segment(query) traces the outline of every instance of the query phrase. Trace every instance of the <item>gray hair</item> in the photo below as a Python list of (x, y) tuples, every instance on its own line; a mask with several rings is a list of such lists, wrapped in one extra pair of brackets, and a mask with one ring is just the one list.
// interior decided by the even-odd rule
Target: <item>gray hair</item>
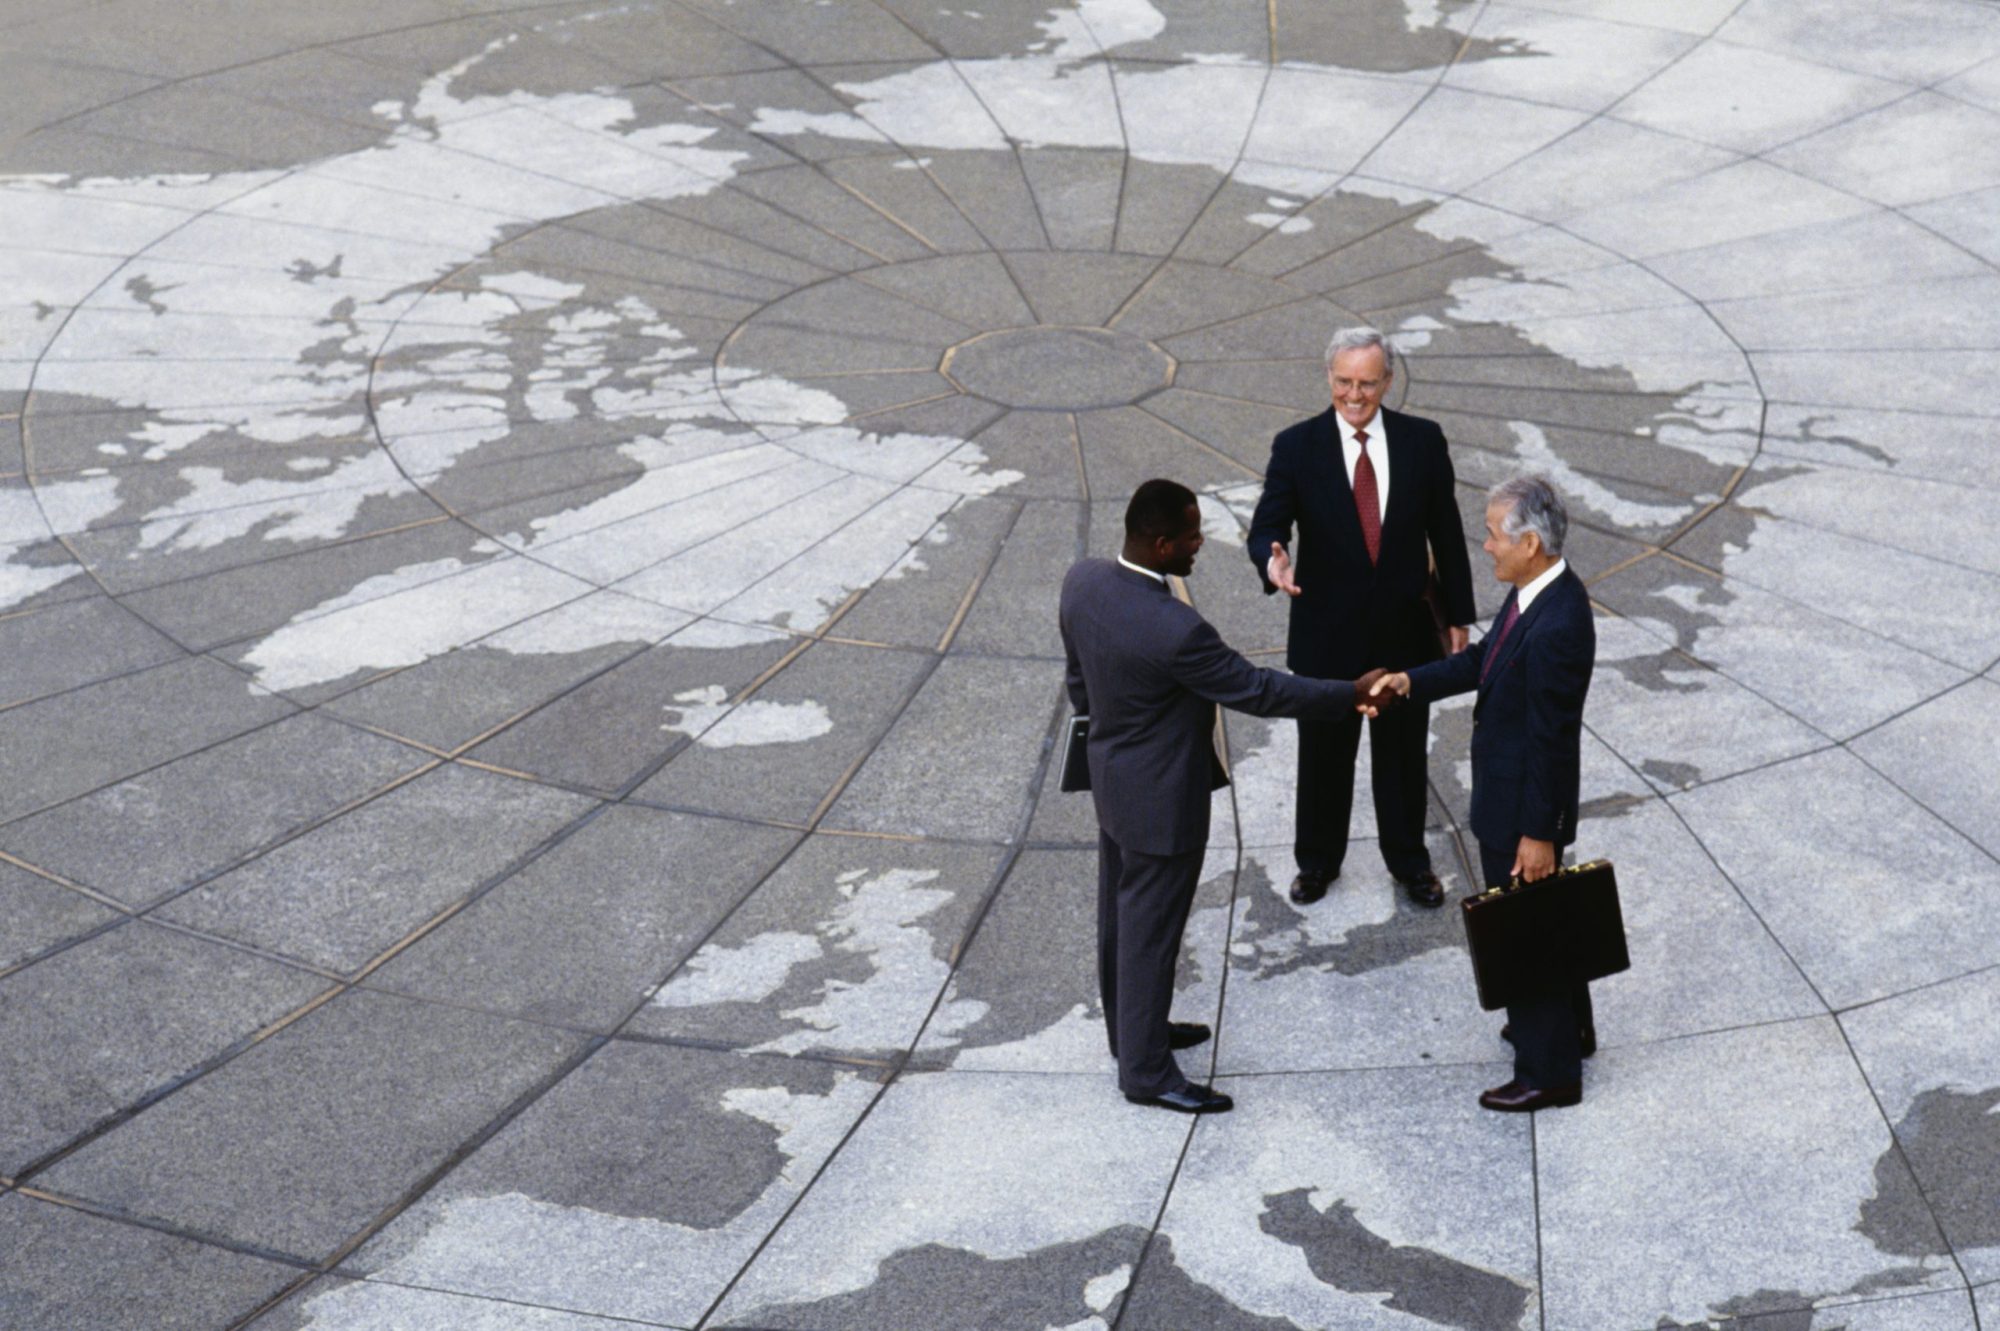
[(1373, 347), (1381, 350), (1386, 374), (1393, 372), (1393, 355), (1384, 334), (1374, 327), (1362, 325), (1337, 329), (1328, 345), (1325, 358), (1327, 370), (1331, 371), (1335, 357), (1343, 351), (1363, 349)]
[(1565, 503), (1553, 485), (1545, 477), (1530, 475), (1507, 480), (1489, 490), (1489, 503), (1506, 503), (1511, 507), (1502, 521), (1502, 531), (1516, 539), (1529, 530), (1537, 535), (1544, 551), (1553, 557), (1562, 554), (1568, 523)]

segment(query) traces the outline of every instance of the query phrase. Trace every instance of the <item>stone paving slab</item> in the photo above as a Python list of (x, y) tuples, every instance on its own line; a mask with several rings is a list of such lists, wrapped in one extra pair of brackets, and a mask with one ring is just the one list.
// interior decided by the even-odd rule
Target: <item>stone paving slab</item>
[(280, 722), (101, 789), (43, 813), (9, 824), (0, 833), (0, 848), (46, 870), (134, 906), (143, 906), (224, 868), (258, 848), (298, 831), (429, 763), (429, 757), (393, 742), (310, 715)]
[[(1613, 574), (1592, 587), (1593, 595), (1619, 614), (1656, 628), (1661, 638), (1687, 650), (1767, 699), (1782, 699), (1784, 708), (1833, 739), (1848, 739), (1918, 705), (1965, 679), (1965, 671), (1836, 617), (1811, 604), (1792, 601), (1736, 582), (1725, 587), (1712, 577), (1673, 561), (1650, 559)], [(1772, 641), (1795, 641), (1808, 636), (1815, 642), (1815, 667), (1766, 649)]]
[(349, 991), (59, 1164), (41, 1178), (53, 1190), (212, 1235), (318, 1261), (397, 1203), (458, 1148), (580, 1050), (583, 1040), (542, 1027), (367, 992)]
[(804, 824), (889, 727), (932, 669), (934, 660), (919, 653), (887, 652), (821, 642), (746, 702), (728, 708), (726, 700), (690, 697), (670, 726), (695, 741), (634, 792), (634, 799), (728, 815)]
[(1230, 1073), (1298, 1072), (1360, 1067), (1486, 1062), (1504, 1058), (1494, 1014), (1482, 1014), (1467, 978), (1469, 963), (1455, 903), (1468, 891), (1455, 842), (1448, 834), (1434, 830), (1426, 836), (1432, 859), (1451, 899), (1443, 909), (1428, 910), (1409, 903), (1369, 844), (1352, 845), (1340, 878), (1322, 901), (1300, 909), (1284, 896), (1294, 873), (1290, 846), (1245, 848), (1237, 920), (1230, 949), (1232, 1031), (1223, 1040), (1220, 1067)]
[[(173, 643), (108, 598), (90, 598), (62, 604), (37, 613), (0, 621), (0, 655), (7, 663), (0, 677), (0, 694), (11, 704), (19, 704), (121, 674), (131, 673), (175, 659), (180, 653)], [(60, 659), (62, 651), (72, 648), (84, 653), (92, 664), (81, 678)]]
[(47, 761), (19, 772), (0, 799), (0, 818), (13, 820), (278, 720), (295, 710), (272, 695), (251, 693), (240, 675), (215, 661), (182, 659), (148, 670), (43, 699), (0, 714), (0, 742), (11, 752), (48, 754)]
[[(1013, 1322), (1029, 1316), (1056, 1326), (1094, 1312), (1091, 1284), (1135, 1260), (1186, 1132), (1185, 1124), (1124, 1105), (1102, 1078), (1021, 1074), (965, 1075), (944, 1073), (907, 1076), (891, 1088), (799, 1208), (748, 1269), (715, 1316), (716, 1326), (858, 1327), (900, 1322), (934, 1305), (937, 1272), (950, 1272), (957, 1305), (979, 1321), (982, 1308)], [(1018, 1259), (1059, 1244), (1054, 1270)]]
[(112, 928), (0, 981), (0, 1061), (7, 1069), (1, 1081), (0, 1173), (14, 1175), (131, 1107), (162, 1092), (332, 987), (326, 978), (143, 922)]
[(0, 1315), (21, 1326), (88, 1326), (109, 1331), (204, 1331), (250, 1314), (298, 1276), (297, 1269), (154, 1230), (123, 1224), (50, 1202), (12, 1193), (0, 1199)]
[(941, 752), (992, 755), (982, 766), (990, 780), (1005, 777), (1006, 789), (1023, 790), (1041, 755), (1033, 748), (1053, 723), (1058, 690), (1044, 662), (950, 657), (933, 672), (888, 737), (858, 773), (828, 815), (828, 828), (999, 841), (1012, 835), (1025, 810), (1019, 802), (996, 804), (977, 787), (941, 780), (934, 755)]
[(727, 695), (747, 685), (784, 655), (791, 645), (774, 633), (726, 633), (714, 648), (683, 649), (672, 639), (624, 662), (557, 699), (530, 718), (471, 750), (471, 757), (494, 765), (589, 788), (614, 791), (687, 740), (682, 732), (663, 729), (670, 719), (685, 715), (687, 703), (707, 700), (718, 687)]
[(1152, 1250), (1137, 1275), (1127, 1316), (1139, 1325), (1398, 1327), (1422, 1322), (1440, 1326), (1509, 1328), (1538, 1325), (1536, 1237), (1532, 1221), (1533, 1147), (1525, 1123), (1479, 1112), (1473, 1100), (1487, 1071), (1477, 1067), (1234, 1078), (1225, 1084), (1242, 1098), (1241, 1121), (1258, 1124), (1252, 1133), (1198, 1125)]
[[(454, 751), (535, 710), (551, 696), (574, 689), (688, 624), (688, 617), (614, 592), (589, 594), (502, 629), (459, 650), (426, 661), (334, 698), (326, 712), (441, 750)], [(581, 639), (601, 644), (578, 652), (541, 650)]]
[(1809, 975), (1781, 932), (1756, 914), (1752, 901), (1710, 858), (1708, 848), (1669, 807), (1649, 801), (1616, 814), (1586, 819), (1578, 839), (1590, 857), (1610, 859), (1618, 871), (1620, 904), (1633, 952), (1631, 970), (1592, 985), (1605, 1045), (1641, 1044), (1698, 1033), (1818, 1015), (1825, 1009)]
[(593, 800), (455, 764), (438, 768), (377, 798), (350, 816), (315, 830), (236, 870), (204, 884), (162, 908), (163, 918), (291, 955), (347, 975), (594, 808)]
[[(1981, 915), (1962, 908), (2000, 882), (2000, 865), (1848, 754), (1827, 753), (1677, 797), (1677, 809), (1835, 1009), (1989, 965), (1993, 944)], [(1748, 830), (1756, 808), (1781, 798), (1796, 838), (1786, 838), (1783, 857), (1752, 850)], [(1865, 917), (1871, 924), (1864, 939), (1837, 922)], [(1886, 830), (1888, 841), (1861, 840), (1864, 828)], [(1897, 846), (1894, 856), (1879, 856), (1869, 845)], [(1785, 795), (1774, 785), (1783, 771)], [(1812, 908), (1839, 903), (1830, 913)]]
[(1990, 854), (2000, 854), (2000, 825), (1991, 802), (1979, 799), (1976, 792), (1987, 788), (1993, 757), (1992, 747), (1981, 742), (1983, 722), (1996, 700), (1996, 682), (1989, 673), (1857, 739), (1852, 751)]
[(666, 982), (630, 1026), (640, 1033), (792, 1054), (811, 1053), (881, 1060), (911, 1046), (922, 1028), (951, 1032), (979, 1019), (984, 1006), (941, 993), (970, 922), (988, 895), (1002, 856), (994, 847), (909, 844), (895, 840), (822, 835), (801, 844)]
[(1919, 1182), (1968, 1279), (1978, 1284), (2000, 1277), (2000, 1234), (1995, 1234), (1990, 1193), (1995, 1172), (1992, 1104), (2000, 1073), (1981, 1020), (1996, 991), (1996, 972), (1988, 970), (1844, 1013), (1840, 1022)]
[(124, 603), (188, 648), (200, 650), (269, 632), (314, 609), (340, 593), (406, 565), (462, 557), (469, 543), (465, 533), (446, 524), (433, 523), (316, 549), (288, 553), (286, 558), (246, 564), (222, 571), (166, 580), (129, 593)]
[(693, 1326), (771, 1230), (878, 1091), (855, 1070), (820, 1061), (759, 1058), (622, 1041), (609, 1045), (473, 1156), (451, 1179), (355, 1255), (351, 1267), (401, 1283), (672, 1325)]
[[(258, 1331), (402, 1331), (608, 1331), (634, 1325), (631, 1320), (599, 1318), (500, 1299), (476, 1298), (382, 1282), (323, 1278), (302, 1294), (248, 1325)], [(638, 1325), (658, 1327), (664, 1323), (644, 1322)]]
[(10, 970), (32, 958), (121, 918), (117, 911), (80, 892), (10, 865), (0, 865), (0, 919), (5, 919), (4, 933), (0, 933), (0, 971)]
[[(1586, 1074), (1588, 1096), (1580, 1112), (1536, 1124), (1546, 1318), (1559, 1327), (1644, 1326), (1663, 1315), (1684, 1321), (1801, 1307), (1875, 1292), (1956, 1286), (1962, 1279), (1831, 1018), (1709, 1034), (1597, 1055)], [(1784, 1146), (1801, 1132), (1816, 1145), (1808, 1156)], [(1640, 1257), (1636, 1263), (1610, 1257), (1615, 1249)]]
[[(408, 948), (371, 976), (369, 985), (407, 995), (586, 1030), (609, 1031), (621, 1023), (794, 845), (796, 834), (728, 820), (671, 814), (630, 806), (610, 809)], [(525, 931), (539, 939), (531, 954), (523, 955), (515, 942)]]

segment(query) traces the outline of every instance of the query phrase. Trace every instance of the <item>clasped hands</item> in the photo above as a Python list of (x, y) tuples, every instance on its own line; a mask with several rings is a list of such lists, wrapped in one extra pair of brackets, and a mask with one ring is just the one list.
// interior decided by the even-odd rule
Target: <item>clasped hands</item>
[(1354, 708), (1367, 717), (1377, 717), (1392, 707), (1400, 707), (1410, 696), (1410, 676), (1399, 669), (1393, 671), (1378, 666), (1354, 681)]
[(1354, 680), (1356, 710), (1371, 719), (1405, 702), (1410, 692), (1410, 683), (1407, 673), (1390, 671), (1377, 667)]

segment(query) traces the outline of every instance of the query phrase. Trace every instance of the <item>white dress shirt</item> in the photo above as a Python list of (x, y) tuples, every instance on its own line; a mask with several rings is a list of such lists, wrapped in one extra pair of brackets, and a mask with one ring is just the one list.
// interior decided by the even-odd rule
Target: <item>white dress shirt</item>
[(1139, 573), (1162, 584), (1167, 586), (1167, 580), (1163, 574), (1128, 561), (1121, 554), (1116, 561), (1123, 567)]
[[(1363, 427), (1368, 435), (1368, 454), (1374, 469), (1380, 516), (1386, 518), (1389, 493), (1390, 473), (1385, 429), (1382, 413), (1378, 410), (1373, 418)], [(1352, 488), (1356, 468), (1361, 452), (1361, 446), (1355, 439), (1355, 429), (1336, 409), (1335, 414), (1342, 445), (1347, 475)]]
[(1518, 612), (1524, 615), (1537, 596), (1548, 586), (1561, 575), (1566, 568), (1566, 559), (1559, 558), (1552, 566), (1519, 590), (1517, 597)]

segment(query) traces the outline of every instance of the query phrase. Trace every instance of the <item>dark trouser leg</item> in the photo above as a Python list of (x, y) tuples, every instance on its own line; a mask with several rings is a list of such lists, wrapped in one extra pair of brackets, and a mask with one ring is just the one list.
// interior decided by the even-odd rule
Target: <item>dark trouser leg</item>
[(1338, 721), (1298, 720), (1297, 798), (1295, 813), (1295, 861), (1300, 871), (1319, 873), (1330, 877), (1339, 874), (1347, 847), (1353, 795), (1354, 764), (1360, 736), (1360, 714), (1355, 712)]
[[(1580, 1030), (1594, 1021), (1587, 983), (1566, 984), (1508, 1005), (1506, 1011), (1516, 1053), (1514, 1078), (1530, 1086), (1540, 1088), (1576, 1085), (1581, 1079)], [(1488, 886), (1507, 884), (1517, 849), (1516, 845), (1503, 848), (1480, 843), (1481, 871)]]
[(1369, 722), (1372, 785), (1378, 834), (1384, 862), (1392, 874), (1400, 878), (1418, 878), (1432, 871), (1430, 855), (1423, 836), (1427, 807), (1427, 746), (1429, 711), (1427, 703), (1400, 706)]
[(1571, 1087), (1581, 1081), (1580, 1019), (1575, 999), (1576, 991), (1584, 991), (1587, 1003), (1587, 985), (1573, 984), (1508, 1005), (1507, 1012), (1516, 1052), (1515, 1079), (1533, 1088)]
[(1097, 966), (1101, 1005), (1105, 1020), (1110, 1051), (1115, 1058), (1118, 1051), (1117, 1003), (1118, 945), (1116, 890), (1123, 867), (1119, 848), (1108, 835), (1100, 831), (1099, 846), (1099, 877), (1097, 911)]
[(1159, 1095), (1188, 1085), (1173, 1057), (1169, 1045), (1169, 1017), (1174, 991), (1175, 969), (1204, 854), (1201, 849), (1170, 856), (1149, 855), (1119, 848), (1120, 874), (1115, 888), (1116, 974), (1114, 997), (1120, 1090), (1132, 1095)]

